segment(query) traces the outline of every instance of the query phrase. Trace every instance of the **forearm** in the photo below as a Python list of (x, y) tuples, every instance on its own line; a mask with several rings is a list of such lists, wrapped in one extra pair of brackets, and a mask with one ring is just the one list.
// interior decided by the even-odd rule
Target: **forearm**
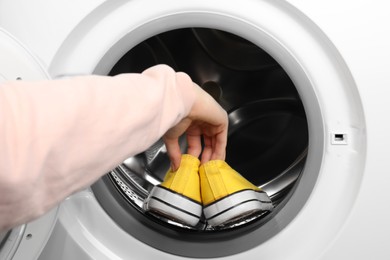
[(88, 76), (55, 81), (27, 82), (12, 82), (2, 85), (0, 94), (0, 230), (9, 225), (20, 223), (41, 214), (70, 194), (89, 185), (127, 158), (146, 149), (171, 127), (188, 114), (194, 100), (191, 80), (185, 74), (177, 74), (163, 65), (147, 70), (142, 74), (127, 74), (114, 77)]

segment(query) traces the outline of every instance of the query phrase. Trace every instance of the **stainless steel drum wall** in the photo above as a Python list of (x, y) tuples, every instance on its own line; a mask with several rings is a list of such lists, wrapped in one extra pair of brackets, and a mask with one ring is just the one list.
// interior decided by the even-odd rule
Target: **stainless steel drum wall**
[[(133, 48), (118, 61), (111, 71), (110, 75), (129, 72), (140, 72), (147, 68), (156, 64), (168, 64), (176, 70), (188, 73), (196, 83), (203, 86), (228, 112), (230, 121), (227, 154), (227, 162), (253, 183), (267, 191), (271, 196), (275, 205), (281, 207), (287, 200), (294, 184), (303, 169), (307, 151), (308, 133), (307, 123), (302, 103), (294, 85), (282, 67), (268, 54), (259, 47), (240, 37), (220, 30), (201, 28), (187, 28), (170, 31), (151, 37)], [(169, 166), (169, 160), (161, 140), (145, 152), (127, 160), (110, 174), (92, 186), (96, 196), (104, 209), (123, 229), (147, 243), (162, 250), (174, 253), (180, 253), (172, 247), (155, 242), (152, 237), (133, 233), (133, 227), (128, 225), (126, 214), (134, 215), (146, 229), (153, 229), (174, 239), (188, 241), (189, 244), (195, 240), (210, 239), (217, 242), (231, 239), (238, 236), (244, 236), (248, 232), (259, 227), (273, 216), (253, 216), (252, 221), (215, 229), (202, 222), (194, 230), (181, 224), (144, 214), (141, 205), (151, 188), (162, 180)], [(202, 252), (187, 250), (187, 256), (203, 256)], [(212, 256), (225, 255), (226, 251), (216, 252)], [(184, 152), (186, 144), (183, 137), (182, 147)]]

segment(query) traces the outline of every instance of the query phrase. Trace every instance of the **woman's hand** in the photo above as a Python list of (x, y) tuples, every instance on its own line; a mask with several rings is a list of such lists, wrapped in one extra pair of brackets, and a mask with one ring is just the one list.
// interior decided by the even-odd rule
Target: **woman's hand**
[[(179, 144), (179, 137), (186, 132), (188, 147), (187, 153), (197, 157), (202, 153), (201, 159), (201, 163), (204, 163), (210, 160), (218, 159), (225, 160), (227, 139), (228, 119), (226, 111), (207, 93), (196, 84), (194, 83), (196, 98), (194, 103), (188, 116), (183, 119), (166, 133), (163, 138), (171, 161), (171, 166), (172, 170), (177, 170), (180, 165), (181, 155)], [(203, 137), (204, 146), (203, 151), (201, 141)]]

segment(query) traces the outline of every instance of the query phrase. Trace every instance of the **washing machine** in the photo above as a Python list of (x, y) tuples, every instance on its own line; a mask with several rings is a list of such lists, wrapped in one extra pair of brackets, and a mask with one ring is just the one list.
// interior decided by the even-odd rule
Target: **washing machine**
[[(235, 169), (270, 195), (275, 207), (273, 211), (228, 225), (213, 227), (202, 221), (194, 228), (143, 211), (142, 204), (152, 187), (161, 182), (169, 166), (166, 150), (161, 140), (144, 152), (129, 158), (88, 188), (65, 199), (59, 207), (54, 226), (46, 234), (47, 239), (39, 243), (39, 256), (31, 254), (31, 259), (200, 259), (389, 259), (390, 209), (387, 205), (386, 192), (389, 184), (387, 150), (390, 145), (390, 124), (386, 118), (390, 110), (387, 72), (390, 67), (389, 4), (384, 1), (245, 0), (241, 1), (115, 0), (81, 2), (60, 0), (1, 0), (0, 5), (0, 25), (29, 49), (52, 78), (91, 74), (112, 75), (141, 71), (153, 65), (163, 63), (188, 74), (217, 100), (229, 114), (229, 134), (226, 160)], [(184, 138), (181, 143), (184, 152), (186, 145)], [(15, 260), (18, 248), (14, 242)]]

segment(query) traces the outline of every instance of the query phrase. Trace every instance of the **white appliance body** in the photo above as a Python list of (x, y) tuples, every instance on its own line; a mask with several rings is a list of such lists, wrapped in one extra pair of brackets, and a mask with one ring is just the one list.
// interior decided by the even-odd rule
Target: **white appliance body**
[[(240, 241), (251, 245), (220, 257), (224, 259), (366, 259), (389, 259), (390, 209), (387, 205), (386, 193), (390, 178), (387, 173), (390, 166), (388, 155), (390, 124), (386, 117), (389, 112), (390, 80), (387, 74), (390, 64), (390, 16), (386, 13), (390, 6), (386, 1), (315, 1), (301, 0), (278, 1), (248, 0), (237, 3), (233, 1), (179, 1), (173, 0), (97, 1), (1, 0), (0, 5), (0, 24), (30, 48), (41, 60), (53, 77), (96, 73), (106, 75), (116, 62), (132, 47), (153, 35), (178, 28), (195, 27), (206, 27), (224, 30), (248, 39), (268, 52), (284, 67), (296, 85), (305, 107), (309, 128), (309, 152), (304, 174), (287, 204), (266, 224)], [(87, 189), (70, 197), (62, 203), (56, 227), (40, 259), (121, 259), (186, 259), (194, 257), (173, 249), (168, 252), (149, 246), (126, 232), (111, 219), (101, 207), (91, 190)], [(240, 247), (237, 241), (233, 240), (225, 244), (228, 248)], [(193, 245), (199, 251), (203, 245)], [(156, 237), (162, 244), (164, 238)], [(205, 251), (213, 251), (207, 245)]]

